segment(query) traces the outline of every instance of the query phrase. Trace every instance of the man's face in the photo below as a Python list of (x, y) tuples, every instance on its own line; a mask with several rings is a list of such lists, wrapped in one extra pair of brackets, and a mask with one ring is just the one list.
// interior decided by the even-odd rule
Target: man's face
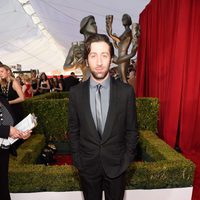
[(109, 69), (111, 61), (110, 49), (109, 48), (108, 44), (102, 41), (103, 42), (93, 42), (91, 45), (91, 50), (88, 56), (88, 64), (90, 69), (91, 75), (94, 80), (98, 82), (101, 82), (106, 79), (109, 75)]

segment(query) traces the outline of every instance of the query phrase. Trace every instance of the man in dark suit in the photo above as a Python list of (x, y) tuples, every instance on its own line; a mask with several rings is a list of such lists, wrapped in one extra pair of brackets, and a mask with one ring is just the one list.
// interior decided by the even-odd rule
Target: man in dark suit
[(91, 77), (86, 81), (70, 89), (69, 100), (69, 135), (71, 144), (74, 166), (78, 169), (80, 177), (83, 193), (85, 200), (102, 200), (102, 191), (104, 190), (106, 200), (122, 200), (124, 196), (125, 184), (125, 173), (129, 165), (134, 159), (136, 152), (136, 147), (138, 139), (138, 134), (137, 130), (135, 97), (133, 89), (127, 84), (121, 82), (110, 77), (109, 72), (110, 63), (114, 53), (113, 47), (106, 35), (98, 34), (94, 34), (85, 41), (85, 58), (89, 66)]

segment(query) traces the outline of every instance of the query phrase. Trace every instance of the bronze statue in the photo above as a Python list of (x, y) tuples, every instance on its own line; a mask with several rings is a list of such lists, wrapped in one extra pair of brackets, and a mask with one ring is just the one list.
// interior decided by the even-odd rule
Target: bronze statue
[(97, 28), (94, 16), (90, 15), (86, 17), (85, 17), (81, 20), (80, 27), (80, 33), (84, 35), (84, 41), (79, 42), (73, 42), (71, 48), (70, 48), (64, 64), (63, 69), (76, 68), (74, 69), (80, 68), (82, 72), (83, 76), (83, 81), (87, 79), (87, 69), (85, 61), (83, 56), (84, 52), (84, 42), (89, 36), (95, 33), (97, 33)]
[[(131, 18), (128, 14), (124, 14), (122, 18), (122, 22), (125, 29), (121, 36), (118, 37), (117, 35), (112, 33), (112, 29), (113, 15), (107, 15), (106, 18), (106, 30), (109, 36), (113, 39), (113, 43), (116, 49), (117, 47), (118, 51), (118, 56), (114, 56), (113, 62), (118, 65), (118, 70), (120, 78), (123, 82), (127, 83), (127, 78), (128, 68), (130, 64), (130, 60), (134, 55), (135, 57), (138, 45), (138, 38), (140, 33), (139, 30), (139, 24), (134, 23), (132, 24), (132, 22)], [(132, 48), (130, 53), (128, 55), (128, 50), (131, 43), (132, 43)], [(130, 26), (133, 25), (131, 30)]]

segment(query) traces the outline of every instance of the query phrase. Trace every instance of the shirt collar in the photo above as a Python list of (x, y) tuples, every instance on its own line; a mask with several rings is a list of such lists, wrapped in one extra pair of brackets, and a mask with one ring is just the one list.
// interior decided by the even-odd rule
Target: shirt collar
[[(103, 88), (108, 88), (110, 85), (110, 76), (108, 76), (108, 78), (104, 80), (101, 84)], [(90, 78), (90, 87), (92, 88), (96, 87), (99, 83), (94, 80), (95, 79)]]

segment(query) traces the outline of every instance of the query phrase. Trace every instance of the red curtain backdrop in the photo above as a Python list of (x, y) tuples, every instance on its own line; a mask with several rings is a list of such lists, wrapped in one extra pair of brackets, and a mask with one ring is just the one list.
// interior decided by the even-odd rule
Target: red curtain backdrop
[(160, 102), (160, 108), (158, 128), (158, 133), (170, 146), (175, 147), (177, 137), (179, 137), (179, 145), (183, 152), (190, 153), (200, 153), (200, 67), (200, 0), (152, 0), (141, 14), (140, 18), (141, 34), (138, 51), (136, 92), (137, 96), (148, 97), (158, 97)]

